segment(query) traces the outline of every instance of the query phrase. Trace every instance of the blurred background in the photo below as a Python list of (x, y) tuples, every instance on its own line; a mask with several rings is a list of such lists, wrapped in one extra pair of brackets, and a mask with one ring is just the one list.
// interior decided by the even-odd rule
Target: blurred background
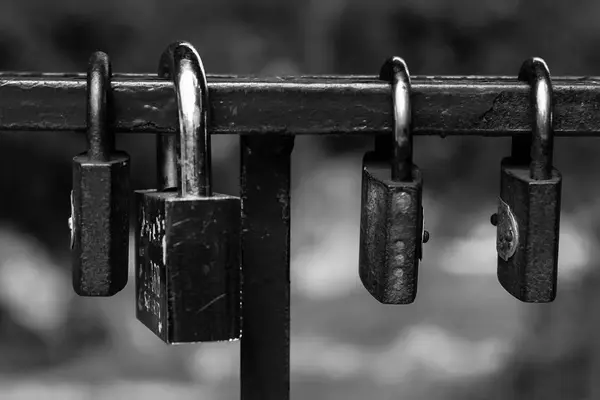
[[(416, 302), (410, 306), (381, 306), (362, 288), (357, 274), (361, 159), (373, 141), (359, 136), (353, 139), (297, 137), (293, 158), (292, 224), (292, 398), (297, 399), (600, 399), (600, 346), (596, 339), (600, 332), (600, 271), (598, 259), (600, 208), (597, 186), (600, 144), (596, 138), (556, 139), (555, 163), (564, 175), (558, 298), (552, 305), (523, 305), (503, 291), (496, 279), (495, 228), (488, 223), (498, 197), (500, 159), (509, 152), (511, 139), (418, 137), (415, 141), (415, 160), (425, 175), (425, 220), (432, 237), (425, 247)], [(74, 0), (4, 0), (0, 9), (0, 69), (84, 73), (90, 53), (99, 49), (111, 55), (114, 72), (155, 72), (161, 51), (173, 40), (189, 40), (201, 54), (208, 73), (280, 75), (307, 74), (377, 74), (381, 63), (392, 54), (404, 57), (413, 75), (516, 75), (523, 60), (533, 55), (545, 58), (553, 75), (599, 75), (600, 3), (592, 0), (551, 1), (533, 0), (408, 0), (402, 1), (308, 0), (304, 1)], [(135, 319), (133, 284), (112, 299), (78, 299), (71, 290), (68, 219), (70, 210), (71, 158), (86, 148), (82, 135), (46, 133), (7, 133), (0, 135), (0, 347), (0, 399), (236, 399), (239, 391), (239, 343), (167, 347)], [(216, 190), (233, 194), (238, 192), (238, 137), (218, 135), (212, 140)], [(123, 134), (117, 143), (132, 156), (134, 188), (154, 188), (154, 137)]]

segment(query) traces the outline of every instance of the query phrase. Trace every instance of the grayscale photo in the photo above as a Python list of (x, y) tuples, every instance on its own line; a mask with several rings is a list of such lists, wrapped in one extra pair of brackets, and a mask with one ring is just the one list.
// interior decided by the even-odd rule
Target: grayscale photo
[(0, 400), (600, 400), (600, 256), (600, 22), (600, 3), (595, 1), (493, 0), (440, 1), (270, 0), (126, 0), (3, 0), (0, 13)]

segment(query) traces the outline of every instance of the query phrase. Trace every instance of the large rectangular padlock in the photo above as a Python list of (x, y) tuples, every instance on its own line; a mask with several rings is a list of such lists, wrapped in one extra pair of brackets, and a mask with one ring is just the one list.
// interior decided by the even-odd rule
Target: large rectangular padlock
[(547, 66), (542, 60), (536, 58), (525, 61), (518, 78), (532, 84), (533, 107), (535, 111), (533, 135), (525, 140), (518, 138), (513, 138), (512, 156), (501, 160), (501, 185), (498, 212), (492, 219), (497, 228), (498, 276), (500, 284), (514, 297), (524, 302), (552, 302), (556, 296), (562, 178), (560, 172), (552, 167), (553, 134), (552, 125), (552, 87)]
[[(238, 197), (212, 193), (210, 178), (210, 136), (207, 130), (208, 93), (205, 74), (200, 58), (192, 46), (184, 42), (171, 45), (162, 56), (159, 71), (160, 77), (171, 76), (176, 87), (181, 132), (179, 169), (176, 165), (176, 138), (168, 138), (159, 142), (161, 190), (136, 191), (138, 214), (136, 229), (136, 247), (137, 251), (136, 274), (137, 318), (166, 343), (234, 340), (241, 336), (241, 267), (240, 263), (241, 227), (241, 203)], [(177, 169), (180, 173), (178, 184), (170, 178)]]
[(380, 74), (381, 78), (393, 82), (395, 121), (395, 138), (387, 143), (392, 145), (385, 149), (381, 137), (376, 144), (376, 151), (367, 153), (363, 160), (361, 218), (359, 264), (359, 276), (364, 286), (376, 300), (384, 304), (410, 304), (416, 298), (419, 261), (422, 257), (422, 244), (427, 241), (428, 235), (424, 230), (422, 200), (422, 178), (420, 170), (412, 162), (412, 145), (410, 95), (410, 82), (407, 67), (402, 59), (395, 57), (386, 62)]
[(108, 127), (108, 109), (107, 102), (111, 72), (110, 62), (107, 55), (101, 52), (95, 52), (89, 62), (87, 82), (88, 90), (87, 128), (88, 151), (75, 157), (73, 161), (73, 190), (71, 194), (72, 212), (70, 221), (71, 229), (72, 264), (72, 281), (75, 292), (82, 296), (111, 296), (122, 290), (126, 285), (128, 280), (130, 189), (130, 158), (126, 153), (114, 150), (114, 134)]

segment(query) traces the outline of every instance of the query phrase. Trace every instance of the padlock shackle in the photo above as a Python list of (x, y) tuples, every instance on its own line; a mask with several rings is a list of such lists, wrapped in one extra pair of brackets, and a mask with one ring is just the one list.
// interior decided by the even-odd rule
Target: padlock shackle
[(89, 60), (87, 74), (87, 114), (86, 112), (87, 123), (88, 156), (94, 160), (105, 161), (109, 159), (111, 153), (114, 149), (115, 143), (114, 133), (109, 129), (108, 118), (109, 117), (107, 101), (110, 88), (110, 81), (112, 73), (110, 61), (108, 55), (102, 52), (98, 51), (93, 53)]
[(379, 78), (386, 81), (391, 82), (393, 103), (394, 117), (393, 157), (391, 162), (392, 172), (392, 179), (396, 181), (408, 181), (412, 180), (413, 154), (412, 115), (410, 95), (411, 89), (410, 75), (406, 64), (402, 58), (398, 57), (392, 57), (385, 61), (381, 68)]
[(545, 61), (540, 58), (534, 57), (527, 60), (522, 64), (518, 77), (519, 80), (528, 83), (531, 87), (531, 104), (533, 111), (533, 121), (531, 143), (531, 150), (530, 173), (531, 178), (535, 180), (546, 180), (551, 178), (552, 174), (554, 134), (553, 126), (553, 92), (549, 69)]
[(211, 154), (210, 135), (207, 128), (207, 117), (209, 105), (207, 79), (202, 61), (197, 51), (189, 42), (175, 42), (167, 47), (161, 56), (158, 71), (158, 77), (172, 79), (176, 93), (180, 134), (179, 139), (179, 178), (178, 190), (180, 196), (212, 196), (211, 177)]
[(177, 145), (178, 143), (178, 139), (176, 135), (164, 134), (156, 135), (157, 155), (157, 190), (162, 191), (170, 189), (175, 189), (179, 187), (178, 181), (179, 177), (177, 157), (178, 153)]

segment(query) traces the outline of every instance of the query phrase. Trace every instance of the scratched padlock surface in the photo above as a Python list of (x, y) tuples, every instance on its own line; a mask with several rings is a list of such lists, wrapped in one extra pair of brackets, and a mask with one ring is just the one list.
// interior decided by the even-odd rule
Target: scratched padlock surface
[(166, 334), (168, 311), (166, 292), (166, 276), (165, 259), (166, 255), (165, 230), (165, 211), (160, 202), (140, 202), (142, 209), (138, 216), (135, 233), (137, 253), (136, 272), (136, 310), (138, 318), (152, 331), (159, 337), (166, 338)]
[(151, 190), (136, 192), (136, 203), (140, 211), (136, 227), (136, 246), (138, 250), (136, 266), (137, 315), (141, 322), (165, 342), (172, 343), (233, 339), (239, 337), (241, 319), (238, 310), (241, 302), (240, 289), (241, 284), (239, 270), (239, 203), (235, 197), (216, 193), (206, 202), (197, 202), (197, 197), (181, 201), (176, 192), (158, 192)]
[(368, 291), (378, 300), (387, 304), (408, 304), (414, 301), (417, 291), (419, 253), (422, 245), (419, 237), (423, 232), (422, 220), (420, 214), (422, 198), (419, 189), (422, 184), (422, 178), (418, 168), (413, 171), (414, 180), (410, 182), (394, 182), (391, 178), (389, 162), (368, 160), (366, 155), (362, 173), (363, 181), (361, 194), (364, 207), (361, 211), (361, 251), (359, 255), (359, 275)]

